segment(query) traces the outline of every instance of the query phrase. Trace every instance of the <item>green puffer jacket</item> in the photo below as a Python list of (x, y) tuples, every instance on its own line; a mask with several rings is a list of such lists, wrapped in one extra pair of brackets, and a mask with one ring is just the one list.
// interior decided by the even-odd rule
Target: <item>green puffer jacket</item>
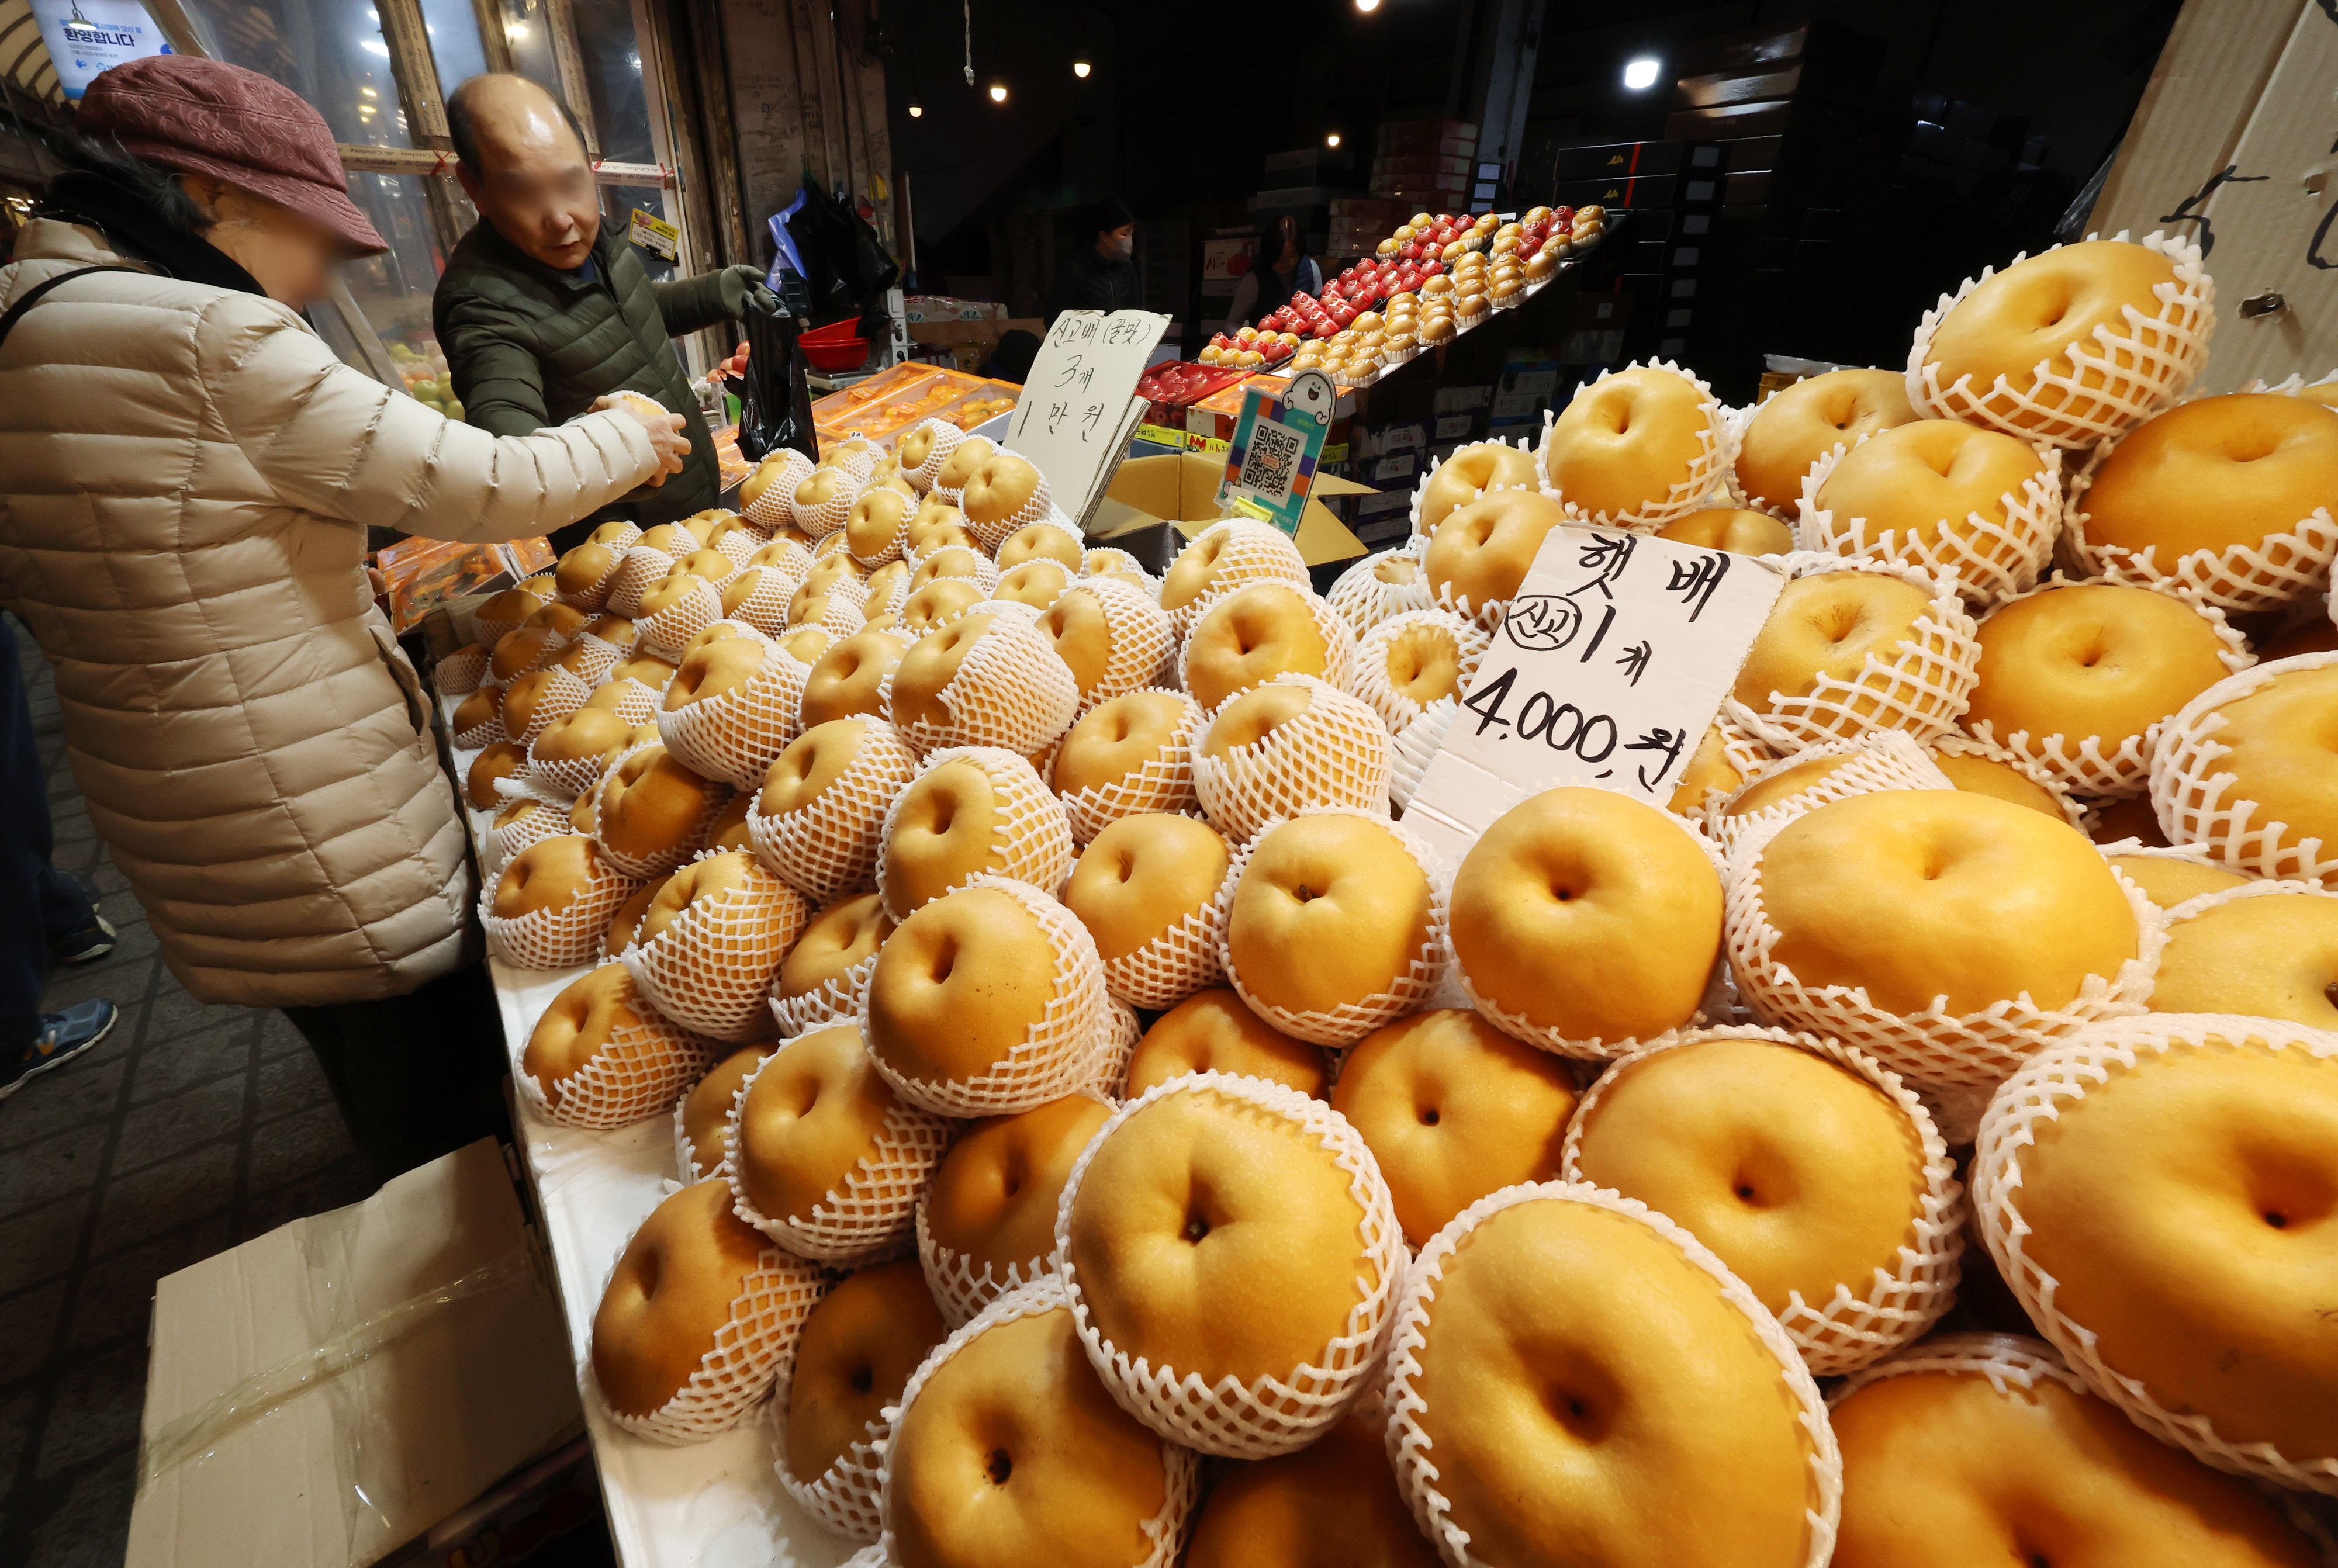
[(629, 243), (604, 223), (592, 250), (594, 279), (589, 282), (536, 263), (483, 219), (457, 243), (434, 294), (434, 327), (467, 423), (498, 436), (526, 436), (584, 413), (598, 397), (623, 389), (643, 393), (683, 416), (691, 449), (683, 470), (658, 486), (637, 489), (603, 514), (632, 514), (645, 529), (715, 505), (722, 485), (712, 441), (672, 338), (741, 316), (753, 269), (731, 269), (670, 283), (651, 280)]

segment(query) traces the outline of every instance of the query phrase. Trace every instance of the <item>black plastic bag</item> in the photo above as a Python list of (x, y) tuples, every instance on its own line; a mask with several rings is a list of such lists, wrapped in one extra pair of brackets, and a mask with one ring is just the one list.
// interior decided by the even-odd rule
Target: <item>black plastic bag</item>
[(804, 362), (799, 348), (795, 318), (766, 290), (755, 290), (749, 300), (744, 324), (748, 352), (745, 376), (734, 383), (741, 399), (738, 449), (748, 461), (758, 462), (771, 452), (793, 448), (817, 463), (820, 457)]
[(803, 260), (815, 322), (850, 317), (881, 317), (884, 293), (899, 279), (899, 265), (883, 247), (873, 227), (850, 205), (806, 181), (800, 207), (784, 221)]

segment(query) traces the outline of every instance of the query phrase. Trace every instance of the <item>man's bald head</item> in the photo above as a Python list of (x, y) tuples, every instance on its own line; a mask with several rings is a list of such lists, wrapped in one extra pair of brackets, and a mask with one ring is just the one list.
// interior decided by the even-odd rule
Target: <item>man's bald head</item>
[(597, 195), (581, 129), (565, 104), (535, 83), (523, 76), (498, 74), (476, 76), (462, 83), (446, 103), (450, 138), (458, 159), (457, 178), (474, 203), (505, 238), (538, 261), (562, 270), (574, 270), (588, 258), (599, 227)]

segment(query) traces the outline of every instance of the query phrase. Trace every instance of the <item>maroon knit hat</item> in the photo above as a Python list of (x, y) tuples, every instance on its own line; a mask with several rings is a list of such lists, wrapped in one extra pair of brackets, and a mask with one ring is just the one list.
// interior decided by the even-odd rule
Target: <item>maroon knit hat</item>
[(242, 188), (299, 213), (333, 234), (355, 255), (377, 255), (389, 247), (347, 195), (347, 177), (333, 134), (319, 113), (292, 91), (259, 74), (224, 62), (167, 54), (118, 64), (93, 79), (76, 106), (76, 129), (84, 134), (109, 133), (133, 156), (181, 172), (203, 174)]

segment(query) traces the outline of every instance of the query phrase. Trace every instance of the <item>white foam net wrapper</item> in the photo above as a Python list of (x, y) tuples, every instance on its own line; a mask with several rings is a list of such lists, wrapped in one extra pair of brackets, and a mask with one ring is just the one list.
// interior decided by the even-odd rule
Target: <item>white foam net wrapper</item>
[[(1908, 394), (1917, 412), (1928, 416), (1957, 419), (2074, 449), (2092, 446), (2141, 422), (2168, 406), (2188, 387), (2205, 361), (2215, 321), (2215, 287), (2194, 241), (2155, 230), (2139, 242), (2174, 263), (2176, 281), (2157, 287), (2158, 309), (2149, 317), (2132, 305), (2123, 308), (2124, 331), (2098, 325), (2090, 347), (2073, 343), (2064, 355), (2038, 363), (2029, 390), (2017, 390), (2000, 375), (1989, 388), (1974, 387), (1967, 376), (1943, 387), (1939, 368), (1930, 363), (1932, 338), (1941, 320), (1993, 274), (1988, 268), (1926, 313), (1913, 338), (1908, 366)], [(2124, 230), (2113, 238), (2129, 240)]]
[[(1971, 511), (1961, 519), (1941, 519), (1933, 540), (1873, 524), (1869, 519), (1840, 515), (1818, 505), (1818, 494), (1848, 452), (1841, 444), (1817, 459), (1803, 479), (1795, 533), (1799, 550), (1894, 562), (1916, 566), (1937, 577), (1954, 580), (1968, 605), (1982, 610), (2034, 588), (2051, 556), (2064, 517), (2061, 449), (2042, 442), (2029, 442), (2043, 465), (2019, 490), (1999, 495), (2002, 522)], [(1870, 433), (1852, 445), (1862, 446), (1876, 436)]]
[(626, 651), (595, 634), (581, 633), (570, 645), (562, 661), (590, 686), (597, 688), (606, 681), (610, 673), (626, 656)]
[[(1015, 553), (1023, 557), (1002, 568), (1003, 572), (1031, 559), (1044, 558), (1060, 561), (1067, 553), (1076, 564), (1086, 551), (1085, 537), (1075, 524), (1051, 504), (1046, 514), (1025, 522), (1001, 538), (999, 545), (993, 547), (994, 555), (1007, 554), (1007, 545), (1016, 534), (1032, 531)], [(984, 529), (977, 524), (971, 527), (979, 541), (983, 541)], [(1067, 573), (1076, 573), (1077, 565), (1067, 564)]]
[(1423, 713), (1426, 705), (1396, 687), (1390, 666), (1395, 644), (1415, 632), (1439, 632), (1450, 638), (1459, 660), (1453, 695), (1467, 690), (1492, 639), (1481, 625), (1443, 610), (1425, 609), (1403, 612), (1382, 620), (1360, 639), (1355, 656), (1355, 669), (1348, 689), (1377, 711), (1391, 734), (1400, 734)]
[(795, 489), (812, 470), (812, 461), (799, 451), (785, 449), (766, 458), (770, 470), (769, 481), (754, 500), (743, 509), (748, 521), (766, 529), (775, 530), (794, 522), (791, 501)]
[(1213, 524), (1188, 542), (1188, 550), (1215, 537), (1225, 541), (1214, 561), (1209, 583), (1192, 601), (1170, 611), (1181, 640), (1215, 596), (1256, 581), (1281, 581), (1311, 593), (1311, 578), (1303, 559), (1291, 537), (1269, 524), (1245, 518), (1227, 518)]
[(2154, 812), (2173, 844), (2198, 848), (2227, 868), (2280, 879), (2310, 880), (2338, 887), (2338, 844), (2300, 835), (2246, 794), (2246, 783), (2225, 765), (2233, 749), (2216, 738), (2229, 724), (2224, 707), (2261, 691), (2280, 676), (2338, 666), (2338, 652), (2303, 655), (2256, 666), (2207, 688), (2165, 723), (2151, 757), (2149, 784)]
[[(1090, 1362), (1121, 1406), (1164, 1437), (1203, 1452), (1233, 1458), (1262, 1459), (1303, 1448), (1342, 1417), (1375, 1380), (1408, 1259), (1391, 1197), (1374, 1157), (1355, 1128), (1327, 1103), (1269, 1079), (1213, 1072), (1174, 1077), (1121, 1106), (1076, 1160), (1059, 1202), (1056, 1229), (1056, 1266)], [(1071, 1219), (1085, 1176), (1097, 1153), (1125, 1122), (1164, 1098), (1202, 1093), (1268, 1112), (1292, 1124), (1332, 1159), (1349, 1179), (1349, 1193), (1360, 1210), (1357, 1256), (1370, 1264), (1374, 1279), (1316, 1360), (1240, 1384), (1230, 1374), (1213, 1386), (1197, 1374), (1154, 1365), (1104, 1338), (1090, 1312), (1070, 1250)]]
[[(1094, 941), (1077, 919), (1044, 890), (1011, 878), (986, 874), (972, 877), (967, 887), (995, 888), (1016, 899), (1035, 920), (1050, 948), (1056, 985), (1042, 1014), (1004, 1057), (972, 1077), (934, 1081), (907, 1077), (872, 1048), (870, 1056), (897, 1093), (913, 1103), (946, 1116), (979, 1117), (1028, 1110), (1086, 1087), (1093, 1079), (1095, 1059), (1102, 1047), (1104, 1014), (1108, 1000)], [(861, 1017), (864, 1041), (869, 1040), (866, 1014)]]
[(797, 524), (816, 540), (841, 532), (849, 520), (852, 505), (866, 488), (872, 464), (851, 461), (861, 454), (840, 453), (831, 454), (823, 466), (838, 470), (845, 478), (835, 485), (829, 497), (808, 507), (799, 503), (793, 505)]
[(1423, 1532), (1453, 1568), (1498, 1568), (1469, 1550), (1470, 1533), (1452, 1520), (1450, 1501), (1437, 1488), (1439, 1472), (1429, 1435), (1420, 1422), (1429, 1405), (1417, 1388), (1443, 1269), (1476, 1229), (1508, 1208), (1539, 1200), (1579, 1203), (1624, 1216), (1655, 1230), (1692, 1266), (1711, 1277), (1723, 1298), (1745, 1317), (1756, 1338), (1776, 1359), (1808, 1446), (1812, 1497), (1804, 1512), (1810, 1538), (1803, 1568), (1823, 1568), (1831, 1561), (1840, 1521), (1842, 1474), (1840, 1452), (1814, 1379), (1791, 1337), (1717, 1257), (1667, 1217), (1608, 1190), (1572, 1181), (1508, 1186), (1478, 1200), (1439, 1231), (1416, 1258), (1392, 1317), (1382, 1397), (1387, 1416), (1386, 1444), (1400, 1490)]
[(634, 1436), (677, 1446), (707, 1441), (740, 1425), (770, 1396), (784, 1357), (791, 1352), (806, 1318), (827, 1288), (820, 1268), (773, 1246), (765, 1250), (744, 1279), (727, 1321), (717, 1332), (715, 1343), (680, 1389), (657, 1411), (645, 1417), (613, 1409), (601, 1390), (586, 1359), (584, 1376), (588, 1396), (613, 1423)]
[[(1953, 784), (1905, 730), (1871, 730), (1854, 738), (1822, 741), (1764, 763), (1713, 810), (1705, 824), (1725, 855), (1755, 838), (1765, 842), (1784, 826), (1817, 807), (1853, 796), (1890, 789), (1953, 789)], [(1844, 764), (1820, 775), (1790, 796), (1742, 815), (1729, 815), (1730, 805), (1761, 784), (1764, 777), (1831, 757), (1848, 758)]]
[[(1002, 864), (997, 876), (1046, 890), (1060, 887), (1075, 857), (1072, 835), (1064, 811), (1027, 758), (997, 747), (949, 748), (925, 755), (917, 770), (919, 777), (951, 763), (964, 761), (979, 768), (989, 780), (994, 818), (990, 847)], [(888, 803), (879, 834), (879, 863), (888, 852), (908, 793), (898, 789)], [(891, 893), (885, 900), (886, 914), (898, 924), (914, 910), (894, 906)], [(945, 891), (982, 882), (987, 872), (962, 879)]]
[(1920, 1338), (1953, 1306), (1960, 1275), (1965, 1200), (1947, 1144), (1924, 1102), (1895, 1074), (1856, 1048), (1816, 1035), (1759, 1028), (1724, 1027), (1689, 1031), (1665, 1037), (1623, 1057), (1585, 1093), (1563, 1144), (1560, 1181), (1586, 1182), (1577, 1158), (1589, 1115), (1622, 1070), (1662, 1052), (1714, 1040), (1766, 1039), (1818, 1055), (1870, 1083), (1908, 1119), (1923, 1153), (1924, 1189), (1916, 1212), (1890, 1267), (1878, 1264), (1865, 1280), (1837, 1283), (1828, 1300), (1807, 1303), (1796, 1290), (1777, 1317), (1814, 1377), (1836, 1377), (1869, 1365)]
[(604, 543), (611, 551), (609, 564), (598, 578), (580, 590), (555, 593), (555, 602), (592, 613), (604, 609), (613, 587), (625, 551), (640, 535), (640, 530), (629, 524), (633, 535), (620, 543)]
[(961, 544), (941, 543), (921, 553), (913, 553), (906, 557), (912, 568), (912, 579), (930, 563), (954, 550), (965, 550), (966, 555), (943, 564), (960, 570), (938, 570), (927, 577), (927, 582), (947, 577), (970, 582), (979, 587), (987, 598), (997, 587), (1001, 574), (992, 558)]
[[(1026, 1318), (1042, 1316), (1068, 1305), (1061, 1281), (1050, 1275), (1001, 1295), (953, 1333), (929, 1355), (906, 1386), (900, 1405), (890, 1412), (893, 1425), (879, 1446), (880, 1493), (884, 1526), (877, 1562), (896, 1563), (891, 1510), (894, 1504), (889, 1484), (891, 1439), (908, 1419), (928, 1381), (964, 1348), (991, 1328)], [(1164, 1474), (1164, 1497), (1159, 1512), (1140, 1525), (1149, 1551), (1133, 1568), (1174, 1568), (1183, 1549), (1186, 1526), (1201, 1496), (1196, 1455), (1174, 1441), (1164, 1440), (1161, 1450)]]
[[(1194, 782), (1198, 801), (1213, 824), (1231, 840), (1250, 838), (1269, 820), (1295, 814), (1311, 805), (1341, 805), (1377, 814), (1389, 801), (1390, 737), (1376, 713), (1362, 701), (1311, 676), (1285, 673), (1265, 686), (1302, 685), (1311, 693), (1307, 709), (1253, 742), (1232, 748), (1222, 759), (1205, 755), (1208, 729), (1192, 749)], [(1230, 697), (1210, 718), (1213, 726), (1250, 693)]]
[(692, 578), (676, 598), (636, 622), (637, 640), (643, 650), (657, 657), (678, 662), (690, 641), (723, 616), (719, 588), (702, 578)]
[[(1420, 544), (1416, 543), (1393, 551), (1367, 555), (1339, 575), (1327, 596), (1359, 640), (1386, 618), (1407, 612), (1430, 609), (1432, 605)], [(1393, 557), (1408, 560), (1412, 564), (1412, 581), (1400, 585), (1380, 581), (1376, 569)]]
[(1099, 1098), (1115, 1105), (1121, 1102), (1129, 1063), (1144, 1032), (1144, 1023), (1134, 1008), (1114, 997), (1107, 1002), (1104, 1049), (1097, 1060), (1095, 1073), (1089, 1089)]
[(1847, 681), (1830, 675), (1820, 675), (1806, 696), (1773, 697), (1759, 711), (1730, 696), (1720, 710), (1728, 721), (1771, 750), (1783, 754), (1822, 740), (1853, 736), (1872, 729), (1904, 729), (1920, 740), (1929, 740), (1949, 730), (1964, 713), (1976, 681), (1980, 650), (1973, 620), (1962, 603), (1956, 582), (1901, 564), (1799, 552), (1782, 559), (1786, 577), (1793, 580), (1833, 571), (1856, 571), (1893, 576), (1925, 591), (1932, 602), (1887, 658), (1871, 650), (1857, 678)]
[(1186, 813), (1196, 802), (1192, 758), (1208, 718), (1193, 698), (1181, 691), (1174, 693), (1184, 705), (1184, 716), (1168, 744), (1135, 771), (1112, 783), (1083, 789), (1060, 797), (1074, 840), (1084, 847), (1114, 820), (1145, 812)]
[(1105, 988), (1119, 1003), (1153, 1011), (1166, 1010), (1196, 992), (1217, 984), (1223, 971), (1220, 956), (1225, 912), (1224, 887), (1197, 909), (1185, 911), (1173, 923), (1128, 953), (1103, 961)]
[(479, 909), (490, 952), (521, 969), (558, 970), (597, 960), (610, 917), (641, 882), (621, 871), (597, 852), (592, 858), (593, 877), (561, 907), (540, 909), (506, 920), (493, 913), (495, 888), (492, 885), (482, 891)]
[(2333, 561), (2338, 563), (2338, 522), (2328, 506), (2320, 507), (2288, 528), (2265, 536), (2254, 544), (2190, 551), (2163, 564), (2156, 544), (2138, 551), (2088, 542), (2084, 499), (2095, 470), (2111, 448), (2106, 448), (2074, 484), (2068, 524), (2058, 544), (2063, 556), (2088, 576), (2141, 586), (2186, 588), (2222, 609), (2241, 612), (2269, 611), (2314, 598), (2329, 588)]
[(792, 1038), (830, 1024), (851, 1021), (862, 1011), (877, 956), (873, 953), (841, 973), (825, 979), (808, 991), (789, 997), (774, 994), (770, 1004), (781, 1037)]
[(1459, 710), (1458, 700), (1448, 696), (1428, 705), (1420, 714), (1394, 737), (1390, 749), (1389, 799), (1392, 809), (1400, 815), (1407, 807)]
[(1737, 990), (1756, 1018), (1764, 1023), (1832, 1037), (1863, 1051), (1922, 1090), (1987, 1088), (2017, 1072), (2029, 1058), (2086, 1024), (2144, 1012), (2166, 939), (2165, 918), (2137, 886), (2112, 868), (2138, 926), (2138, 951), (2112, 975), (2089, 975), (2067, 1007), (2041, 1009), (2024, 993), (1970, 1014), (1950, 1014), (1937, 1004), (1911, 1015), (1889, 1013), (1872, 1004), (1862, 985), (1807, 985), (1773, 955), (1781, 935), (1767, 918), (1761, 896), (1760, 866), (1768, 838), (1744, 838), (1731, 858), (1726, 888), (1726, 957)]
[[(1428, 849), (1413, 836), (1379, 812), (1336, 806), (1305, 807), (1289, 818), (1271, 820), (1236, 851), (1217, 897), (1217, 960), (1233, 988), (1252, 1009), (1280, 1032), (1330, 1049), (1350, 1045), (1393, 1019), (1428, 1006), (1448, 971), (1449, 887), (1439, 879)], [(1421, 871), (1432, 896), (1423, 938), (1410, 954), (1406, 968), (1385, 989), (1344, 1003), (1331, 1011), (1292, 1011), (1267, 1003), (1244, 981), (1232, 951), (1233, 904), (1250, 861), (1269, 835), (1290, 820), (1329, 816), (1352, 818), (1387, 833)]]
[[(1650, 359), (1644, 368), (1672, 372), (1691, 382), (1703, 397), (1704, 422), (1698, 432), (1700, 449), (1685, 475), (1670, 485), (1665, 496), (1616, 515), (1588, 510), (1567, 498), (1548, 468), (1549, 442), (1560, 410), (1545, 410), (1543, 435), (1536, 448), (1536, 466), (1546, 495), (1559, 502), (1571, 521), (1650, 534), (1710, 505), (1710, 497), (1723, 487), (1735, 460), (1739, 431), (1724, 416), (1726, 411), (1704, 379), (1670, 360)], [(1621, 368), (1626, 371), (1643, 367), (1643, 362), (1635, 360)]]
[(840, 640), (857, 632), (866, 622), (867, 586), (864, 580), (848, 575), (831, 579), (816, 612), (801, 621), (793, 619), (793, 604), (791, 601), (789, 631), (803, 625), (814, 625), (829, 632), (831, 638)]
[(509, 818), (491, 822), (483, 838), (481, 848), (484, 870), (497, 873), (512, 858), (539, 841), (568, 834), (571, 830), (566, 811), (550, 802), (529, 800), (525, 809)]
[(620, 959), (653, 1006), (670, 1018), (721, 1040), (740, 1043), (763, 1032), (768, 1015), (767, 999), (779, 966), (810, 920), (810, 909), (802, 897), (748, 856), (748, 879), (693, 902), (653, 939), (628, 943)]
[(2097, 1334), (2060, 1310), (2060, 1283), (2030, 1254), (2032, 1230), (2020, 1212), (2023, 1152), (2037, 1142), (2037, 1124), (2071, 1114), (2087, 1096), (2148, 1057), (2206, 1049), (2201, 1043), (2213, 1034), (2231, 1052), (2302, 1052), (2322, 1062), (2338, 1055), (2338, 1034), (2286, 1021), (2215, 1014), (2157, 1014), (2096, 1023), (2042, 1053), (1999, 1087), (1982, 1123), (1971, 1165), (1976, 1228), (2027, 1313), (2093, 1392), (2117, 1406), (2146, 1432), (2221, 1470), (2263, 1479), (2279, 1486), (2338, 1495), (2338, 1457), (2291, 1458), (2268, 1443), (2239, 1443), (2219, 1435), (2208, 1416), (2168, 1410), (2143, 1383), (2111, 1366), (2100, 1351)]
[(695, 1149), (688, 1133), (685, 1114), (689, 1096), (686, 1091), (676, 1098), (671, 1112), (674, 1142), (676, 1171), (679, 1183), (685, 1186), (722, 1175), (726, 1168), (727, 1152), (721, 1145), (722, 1133), (717, 1130), (714, 1145), (703, 1150)]
[[(1345, 691), (1351, 689), (1355, 676), (1356, 638), (1343, 617), (1323, 597), (1296, 589), (1324, 642), (1326, 651), (1326, 667), (1320, 678)], [(1203, 631), (1213, 613), (1240, 588), (1205, 593), (1198, 612), (1190, 623), (1176, 655), (1176, 683), (1190, 690), (1189, 662), (1199, 633)]]
[(905, 740), (920, 753), (948, 747), (998, 747), (1027, 756), (1047, 746), (1070, 725), (1080, 703), (1076, 680), (1047, 638), (1035, 625), (1012, 615), (997, 615), (966, 651), (952, 678), (937, 695), (937, 703), (948, 718), (938, 722), (893, 712), (894, 722)]
[[(2083, 800), (2124, 799), (2142, 792), (2147, 786), (2150, 760), (2166, 721), (2156, 723), (2138, 735), (2125, 737), (2106, 750), (2099, 736), (2037, 735), (2023, 730), (1999, 736), (1990, 720), (1970, 722), (1967, 729), (1975, 740), (1999, 749), (2038, 768)], [(2129, 584), (2153, 587), (2184, 602), (2207, 620), (2222, 645), (2218, 656), (2229, 674), (2236, 674), (2254, 663), (2245, 640), (2220, 609), (2178, 583)], [(1997, 606), (1999, 612), (2017, 602), (2074, 586), (2067, 582), (2050, 581)]]
[(920, 1198), (948, 1146), (952, 1130), (947, 1119), (910, 1105), (896, 1103), (889, 1109), (875, 1140), (849, 1172), (841, 1188), (829, 1190), (807, 1215), (767, 1216), (756, 1207), (748, 1187), (754, 1154), (742, 1121), (753, 1082), (781, 1053), (774, 1050), (738, 1090), (725, 1138), (730, 1156), (727, 1174), (737, 1216), (795, 1254), (817, 1259), (847, 1263), (871, 1260), (893, 1250), (910, 1230)]
[(2084, 833), (2088, 808), (2061, 779), (2031, 759), (2009, 750), (1985, 737), (1951, 734), (1932, 741), (1929, 750), (1933, 758), (1969, 758), (1989, 761), (2008, 768), (2048, 794), (2068, 823)]
[(613, 578), (606, 604), (607, 612), (630, 620), (639, 618), (641, 595), (667, 577), (674, 564), (674, 556), (656, 547), (636, 543), (627, 548)]
[(1173, 619), (1142, 591), (1111, 577), (1077, 580), (1065, 592), (1091, 597), (1101, 606), (1112, 644), (1104, 671), (1077, 705), (1080, 714), (1130, 691), (1163, 685), (1178, 659), (1179, 644)]
[(751, 790), (759, 788), (766, 771), (794, 737), (799, 718), (806, 668), (774, 646), (767, 647), (761, 668), (738, 686), (677, 709), (663, 707), (656, 717), (661, 738), (673, 757), (702, 776)]
[(434, 689), (443, 695), (467, 695), (476, 690), (487, 676), (491, 656), (487, 650), (476, 646), (462, 648), (435, 662), (431, 677)]
[(706, 1040), (655, 1014), (627, 985), (626, 991), (639, 1022), (613, 1028), (608, 1040), (577, 1070), (557, 1082), (559, 1100), (550, 1100), (534, 1074), (516, 1070), (512, 1079), (516, 1095), (537, 1117), (563, 1125), (600, 1130), (621, 1127), (671, 1112), (690, 1086), (714, 1064), (714, 1050)]
[(863, 714), (860, 742), (850, 763), (811, 800), (783, 815), (765, 816), (760, 797), (748, 819), (750, 839), (761, 864), (822, 906), (843, 895), (873, 886), (873, 872), (892, 802), (919, 769), (916, 755), (885, 720)]
[(662, 703), (662, 690), (629, 676), (616, 681), (605, 683), (600, 690), (607, 691), (614, 687), (616, 692), (604, 703), (631, 728), (653, 721)]

